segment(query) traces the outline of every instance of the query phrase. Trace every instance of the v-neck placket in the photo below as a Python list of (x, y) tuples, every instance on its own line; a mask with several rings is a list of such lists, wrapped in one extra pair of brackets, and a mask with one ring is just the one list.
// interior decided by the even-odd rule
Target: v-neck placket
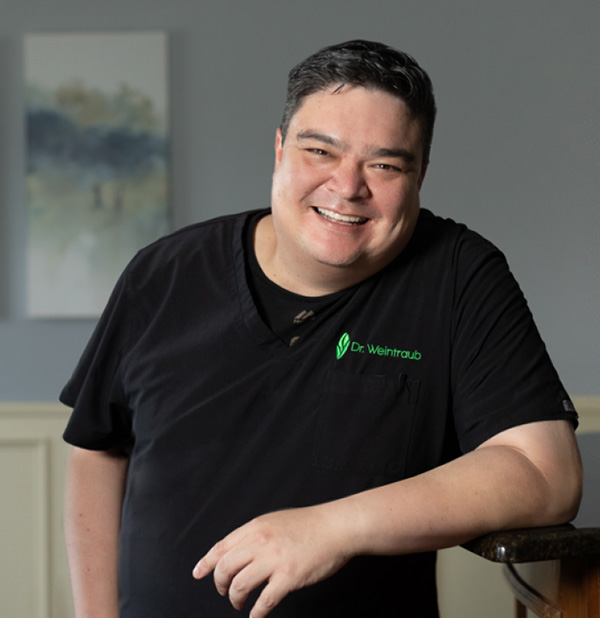
[[(304, 344), (319, 327), (321, 321), (308, 328), (306, 334), (291, 346), (287, 344), (275, 333), (269, 327), (261, 315), (252, 293), (247, 270), (245, 247), (246, 243), (244, 237), (247, 232), (247, 227), (254, 218), (258, 212), (252, 212), (238, 221), (233, 231), (232, 245), (235, 277), (236, 293), (238, 300), (240, 326), (256, 341), (258, 345), (270, 354), (288, 357), (292, 358), (303, 354)], [(350, 301), (356, 290), (349, 290), (347, 302)], [(336, 308), (332, 307), (325, 310), (325, 314), (330, 314)], [(331, 315), (326, 315), (324, 319), (329, 319)]]

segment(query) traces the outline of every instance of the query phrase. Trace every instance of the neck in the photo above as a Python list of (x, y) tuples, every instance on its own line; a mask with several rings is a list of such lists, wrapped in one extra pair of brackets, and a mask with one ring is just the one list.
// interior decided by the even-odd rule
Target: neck
[(322, 296), (340, 291), (349, 288), (368, 277), (370, 273), (365, 274), (355, 268), (350, 269), (315, 263), (309, 265), (284, 254), (279, 246), (271, 215), (267, 215), (259, 220), (254, 233), (254, 247), (257, 260), (264, 274), (272, 281), (279, 286), (294, 293), (311, 297)]

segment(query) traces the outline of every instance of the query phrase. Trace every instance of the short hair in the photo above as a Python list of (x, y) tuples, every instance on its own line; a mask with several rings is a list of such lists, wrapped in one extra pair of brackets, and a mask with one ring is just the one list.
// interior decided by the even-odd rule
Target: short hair
[(430, 78), (412, 56), (381, 43), (362, 40), (354, 40), (323, 48), (295, 66), (289, 73), (286, 102), (280, 129), (284, 141), (292, 118), (298, 110), (307, 96), (325, 90), (332, 85), (348, 85), (379, 89), (403, 100), (421, 127), (423, 146), (423, 162), (429, 161), (436, 111), (434, 95)]

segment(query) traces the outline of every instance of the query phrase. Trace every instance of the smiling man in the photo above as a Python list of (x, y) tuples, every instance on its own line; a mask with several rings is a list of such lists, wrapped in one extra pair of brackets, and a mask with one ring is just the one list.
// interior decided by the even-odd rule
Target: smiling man
[(290, 291), (311, 296), (334, 292), (351, 286), (376, 273), (400, 253), (411, 237), (419, 213), (419, 192), (426, 170), (420, 125), (402, 99), (380, 90), (336, 83), (333, 90), (320, 91), (307, 97), (291, 119), (285, 140), (280, 129), (277, 133), (275, 169), (272, 194), (272, 215), (264, 218), (257, 227), (256, 244), (259, 263), (268, 277)]
[(227, 618), (246, 607), (252, 618), (436, 617), (435, 551), (497, 529), (563, 523), (576, 515), (581, 489), (581, 469), (573, 431), (578, 417), (549, 359), (520, 290), (499, 251), (471, 230), (419, 208), (419, 193), (428, 166), (435, 111), (430, 79), (411, 57), (382, 44), (354, 41), (321, 50), (291, 70), (284, 118), (276, 134), (271, 208), (189, 226), (141, 251), (124, 272), (88, 346), (60, 398), (74, 409), (64, 438), (73, 445), (67, 476), (66, 531), (77, 618)]

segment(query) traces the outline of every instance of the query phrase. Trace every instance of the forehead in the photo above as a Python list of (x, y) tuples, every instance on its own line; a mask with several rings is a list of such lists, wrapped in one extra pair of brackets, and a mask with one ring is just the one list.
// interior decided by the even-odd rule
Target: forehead
[(396, 107), (410, 113), (408, 106), (402, 98), (379, 88), (346, 84), (342, 83), (332, 83), (328, 87), (314, 92), (303, 97), (297, 108), (293, 113), (292, 118), (307, 108), (312, 109), (328, 106), (342, 108), (355, 105), (358, 100), (371, 100), (376, 104), (386, 100), (388, 106)]
[(404, 100), (380, 89), (334, 84), (327, 89), (318, 91), (307, 96), (291, 118), (288, 133), (294, 136), (307, 131), (316, 131), (347, 140), (368, 142), (374, 146), (405, 147), (410, 144), (413, 150), (421, 150), (421, 133), (420, 124), (414, 117)]

